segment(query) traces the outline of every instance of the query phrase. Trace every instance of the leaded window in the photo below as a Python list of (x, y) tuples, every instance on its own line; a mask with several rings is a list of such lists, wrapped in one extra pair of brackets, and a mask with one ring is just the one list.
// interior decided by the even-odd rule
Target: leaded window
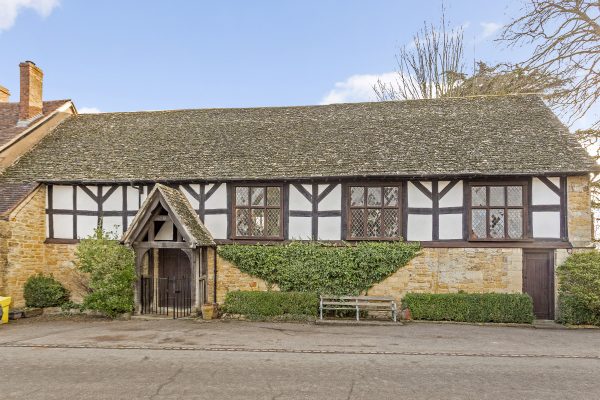
[(348, 239), (398, 239), (401, 235), (401, 189), (400, 185), (391, 185), (363, 186), (353, 185), (348, 188)]
[(470, 188), (470, 239), (477, 240), (518, 240), (525, 238), (526, 215), (525, 186), (520, 184), (509, 185), (497, 184), (473, 184)]
[(270, 239), (283, 239), (282, 214), (282, 190), (281, 186), (236, 186), (234, 197), (234, 237), (239, 238)]

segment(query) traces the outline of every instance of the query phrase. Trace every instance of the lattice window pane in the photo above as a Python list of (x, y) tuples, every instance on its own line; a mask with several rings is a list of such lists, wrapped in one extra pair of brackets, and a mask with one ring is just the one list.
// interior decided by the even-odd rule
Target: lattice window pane
[(522, 206), (523, 204), (523, 190), (522, 186), (508, 186), (507, 189), (507, 202), (508, 206)]
[(354, 207), (364, 206), (364, 200), (365, 188), (363, 187), (351, 187), (350, 191), (351, 197), (351, 206)]
[(262, 187), (252, 187), (251, 190), (251, 205), (254, 206), (264, 206), (265, 202), (265, 189)]
[(492, 206), (497, 207), (501, 207), (505, 205), (505, 191), (503, 186), (491, 186), (489, 189), (489, 205)]
[(367, 209), (367, 237), (381, 237), (381, 209)]
[(265, 218), (264, 209), (251, 209), (251, 216), (253, 228), (252, 236), (263, 236), (265, 227)]
[(505, 220), (505, 209), (490, 209), (490, 238), (504, 238), (505, 236), (504, 232)]
[(276, 237), (280, 236), (280, 209), (267, 209), (265, 217), (265, 236)]
[(482, 186), (475, 186), (471, 188), (472, 206), (486, 206), (487, 202), (486, 187)]
[(367, 206), (381, 206), (382, 200), (382, 188), (380, 187), (369, 187), (367, 190)]
[(514, 239), (519, 239), (523, 237), (523, 210), (519, 209), (509, 209), (507, 217), (508, 217), (508, 234), (509, 238)]
[(364, 222), (365, 212), (363, 209), (352, 209), (350, 214), (351, 228), (351, 237), (365, 237), (365, 226)]
[(398, 209), (384, 209), (382, 215), (384, 231), (384, 237), (391, 238), (400, 237), (400, 230), (398, 214)]
[(280, 188), (278, 187), (268, 187), (267, 190), (267, 206), (280, 206), (281, 202), (280, 201), (281, 197)]
[(249, 209), (236, 209), (236, 236), (250, 236), (250, 213)]
[(249, 205), (249, 188), (247, 187), (236, 187), (236, 205), (245, 206)]
[(471, 226), (473, 237), (482, 239), (486, 238), (487, 234), (486, 222), (487, 214), (486, 210), (478, 209), (472, 209), (472, 217)]
[(384, 206), (389, 207), (396, 207), (398, 204), (399, 192), (398, 187), (385, 187), (384, 190)]

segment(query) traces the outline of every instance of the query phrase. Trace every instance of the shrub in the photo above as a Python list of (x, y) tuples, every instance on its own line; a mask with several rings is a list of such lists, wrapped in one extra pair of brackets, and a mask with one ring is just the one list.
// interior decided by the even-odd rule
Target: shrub
[(357, 295), (367, 290), (374, 284), (384, 279), (405, 265), (419, 253), (420, 245), (402, 242), (366, 242), (355, 245), (336, 246), (318, 243), (307, 243), (295, 242), (287, 245), (225, 245), (219, 247), (219, 255), (232, 263), (243, 272), (256, 276), (271, 284), (277, 284), (282, 291), (314, 292), (324, 294)]
[(557, 272), (560, 284), (559, 289), (559, 322), (571, 324), (583, 324), (600, 325), (600, 252), (596, 251), (589, 251), (571, 255), (557, 270)]
[(69, 291), (59, 282), (52, 276), (46, 276), (42, 274), (38, 274), (28, 278), (24, 286), (24, 294), (25, 302), (27, 307), (55, 307), (60, 306), (69, 300)]
[(252, 291), (236, 291), (227, 293), (223, 308), (225, 312), (233, 314), (241, 314), (253, 319), (258, 319), (267, 317), (288, 316), (306, 317), (307, 316), (316, 316), (319, 302), (318, 296), (314, 293), (302, 292), (286, 292), (270, 291), (264, 292)]
[(84, 298), (83, 307), (88, 309), (100, 311), (110, 317), (114, 317), (119, 314), (133, 311), (134, 306), (133, 299), (134, 293), (133, 284), (135, 280), (135, 261), (133, 251), (118, 243), (116, 234), (104, 231), (99, 227), (91, 238), (81, 240), (76, 251), (80, 269), (89, 275), (89, 287), (91, 292)]
[(439, 294), (426, 294), (408, 293), (403, 300), (403, 308), (409, 307), (413, 319), (420, 320), (475, 322), (520, 323), (532, 323), (534, 319), (532, 298), (526, 294), (511, 294), (493, 293), (475, 294), (461, 293)]

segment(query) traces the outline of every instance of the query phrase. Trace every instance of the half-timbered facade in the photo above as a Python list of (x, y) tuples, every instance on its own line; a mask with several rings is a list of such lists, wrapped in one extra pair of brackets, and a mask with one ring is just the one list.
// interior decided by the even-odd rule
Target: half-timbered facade
[[(173, 111), (84, 115), (70, 118), (37, 147), (0, 176), (0, 185), (36, 181), (44, 202), (44, 246), (73, 246), (79, 239), (89, 236), (99, 224), (126, 237), (157, 182), (177, 192), (184, 198), (216, 244), (239, 243), (279, 244), (295, 240), (318, 241), (408, 240), (420, 242), (425, 250), (410, 265), (374, 287), (373, 292), (401, 297), (406, 291), (527, 291), (533, 294), (539, 316), (549, 318), (553, 316), (554, 268), (573, 250), (590, 246), (592, 233), (588, 174), (599, 169), (548, 108), (536, 96), (509, 96), (297, 107)], [(228, 290), (264, 288), (264, 282), (245, 275), (220, 259), (211, 247), (205, 255), (207, 301), (220, 302)], [(164, 216), (151, 234), (153, 241), (179, 241), (177, 222)]]

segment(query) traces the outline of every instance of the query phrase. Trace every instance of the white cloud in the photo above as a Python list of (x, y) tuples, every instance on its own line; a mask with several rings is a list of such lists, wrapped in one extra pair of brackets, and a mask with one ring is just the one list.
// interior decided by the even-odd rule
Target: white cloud
[(9, 29), (14, 25), (18, 15), (23, 9), (31, 9), (33, 10), (43, 17), (49, 16), (53, 9), (59, 5), (59, 0), (0, 0), (0, 31)]
[(80, 107), (82, 108), (78, 108), (77, 110), (79, 114), (90, 114), (99, 113), (101, 112), (100, 109), (99, 109), (95, 107)]
[(483, 29), (483, 31), (481, 37), (483, 39), (490, 37), (496, 34), (503, 26), (503, 24), (495, 22), (481, 22), (480, 25)]
[(376, 97), (373, 88), (379, 79), (383, 82), (392, 82), (396, 80), (396, 72), (389, 72), (382, 74), (371, 74), (355, 75), (351, 76), (344, 81), (336, 82), (333, 89), (328, 92), (322, 99), (320, 103), (325, 104), (352, 102), (376, 101)]

